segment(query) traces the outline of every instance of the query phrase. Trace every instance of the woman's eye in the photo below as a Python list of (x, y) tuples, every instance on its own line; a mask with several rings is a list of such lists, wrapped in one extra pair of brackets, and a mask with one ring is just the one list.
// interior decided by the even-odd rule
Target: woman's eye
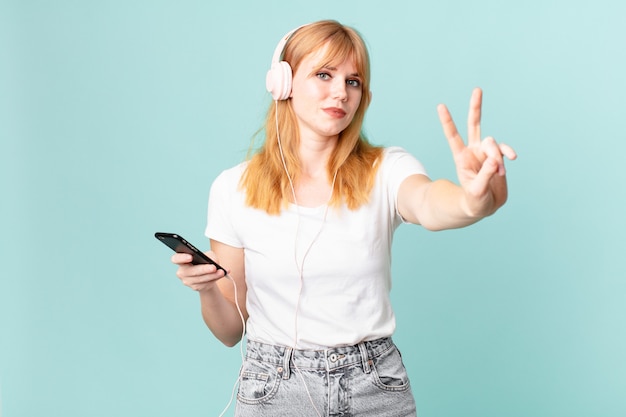
[(354, 87), (360, 87), (361, 84), (359, 80), (355, 79), (350, 79), (346, 81), (349, 86)]
[(323, 80), (329, 80), (330, 78), (330, 74), (322, 72), (315, 75), (319, 78)]

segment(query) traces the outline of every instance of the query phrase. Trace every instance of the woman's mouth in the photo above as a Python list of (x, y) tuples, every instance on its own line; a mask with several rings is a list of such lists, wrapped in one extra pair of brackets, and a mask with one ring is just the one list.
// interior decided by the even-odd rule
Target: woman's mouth
[(329, 115), (334, 118), (341, 118), (345, 117), (346, 113), (343, 109), (334, 107), (330, 107), (328, 108), (324, 108), (323, 111), (327, 113)]

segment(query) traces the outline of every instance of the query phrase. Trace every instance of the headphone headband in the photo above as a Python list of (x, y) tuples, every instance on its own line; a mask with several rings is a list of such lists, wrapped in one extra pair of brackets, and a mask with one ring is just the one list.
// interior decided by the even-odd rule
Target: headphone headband
[(307, 25), (302, 25), (290, 31), (282, 37), (277, 46), (275, 49), (272, 59), (272, 64), (281, 61), (283, 51), (286, 44), (291, 37), (295, 32), (301, 28)]

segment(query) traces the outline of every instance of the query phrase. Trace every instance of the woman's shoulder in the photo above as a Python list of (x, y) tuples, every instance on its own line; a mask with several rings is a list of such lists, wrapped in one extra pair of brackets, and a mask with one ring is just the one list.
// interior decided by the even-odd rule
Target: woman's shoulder
[(404, 159), (418, 160), (413, 155), (404, 148), (399, 146), (389, 146), (383, 148), (383, 151), (381, 161), (383, 165), (392, 165), (399, 160)]
[(219, 178), (220, 181), (232, 181), (234, 180), (238, 182), (240, 178), (244, 172), (249, 161), (244, 161), (234, 166), (227, 168), (220, 172), (220, 174), (216, 178), (216, 182)]
[(229, 168), (225, 169), (218, 174), (213, 181), (212, 188), (217, 190), (217, 188), (229, 190), (237, 189), (238, 188), (243, 174), (247, 165), (247, 162), (243, 162)]
[(384, 159), (391, 159), (401, 157), (405, 155), (411, 155), (405, 148), (398, 146), (387, 146), (383, 148), (383, 151)]
[(413, 155), (404, 148), (397, 146), (384, 147), (381, 165), (383, 171), (387, 171), (391, 170), (395, 171), (399, 169), (403, 173), (408, 172), (427, 175), (425, 168), (421, 162)]

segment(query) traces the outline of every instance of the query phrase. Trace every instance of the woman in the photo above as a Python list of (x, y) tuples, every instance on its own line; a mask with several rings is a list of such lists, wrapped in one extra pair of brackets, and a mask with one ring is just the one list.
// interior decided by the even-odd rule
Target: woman
[(468, 144), (464, 144), (445, 105), (437, 109), (454, 158), (460, 186), (446, 180), (430, 180), (421, 164), (403, 149), (374, 147), (361, 135), (363, 117), (371, 99), (369, 88), (369, 57), (362, 39), (357, 32), (334, 21), (321, 21), (301, 27), (286, 36), (277, 47), (266, 84), (274, 99), (268, 112), (265, 128), (265, 142), (250, 160), (223, 172), (215, 181), (210, 192), (207, 231), (212, 250), (209, 255), (228, 269), (232, 284), (212, 265), (190, 265), (190, 255), (176, 254), (172, 259), (179, 267), (177, 275), (186, 285), (199, 292), (204, 321), (217, 338), (228, 346), (235, 346), (247, 332), (246, 358), (240, 373), (236, 412), (237, 416), (346, 415), (371, 416), (415, 416), (415, 404), (401, 357), (391, 338), (396, 324), (389, 298), (391, 242), (394, 230), (404, 221), (435, 230), (464, 227), (494, 213), (506, 201), (507, 193), (503, 156), (515, 159), (514, 150), (489, 138), (480, 140), (481, 90), (475, 89), (470, 102)]

